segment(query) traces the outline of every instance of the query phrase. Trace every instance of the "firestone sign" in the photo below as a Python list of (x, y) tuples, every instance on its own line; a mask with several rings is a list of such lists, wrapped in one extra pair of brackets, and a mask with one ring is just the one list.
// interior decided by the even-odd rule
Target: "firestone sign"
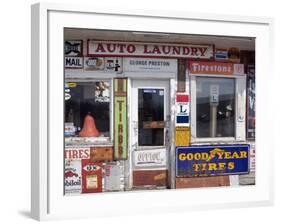
[(88, 40), (88, 55), (91, 56), (135, 56), (158, 57), (181, 58), (194, 58), (209, 59), (214, 57), (213, 45), (205, 45), (183, 44), (184, 45), (178, 44), (170, 44), (148, 43), (122, 42), (110, 41), (106, 41)]

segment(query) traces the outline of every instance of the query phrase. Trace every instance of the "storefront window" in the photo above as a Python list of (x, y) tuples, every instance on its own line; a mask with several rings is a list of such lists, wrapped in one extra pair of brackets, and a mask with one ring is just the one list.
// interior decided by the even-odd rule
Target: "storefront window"
[[(65, 87), (65, 108), (66, 136), (94, 137), (110, 137), (110, 116), (109, 112), (110, 106), (110, 83), (105, 81), (100, 81), (98, 82), (66, 82)], [(83, 134), (82, 136), (81, 132), (84, 127)]]
[(138, 138), (139, 146), (155, 146), (164, 145), (164, 89), (138, 89), (138, 109), (139, 127)]
[(198, 138), (215, 137), (235, 137), (235, 79), (231, 78), (224, 78), (202, 77), (196, 77), (196, 115), (197, 119), (196, 126), (197, 136)]

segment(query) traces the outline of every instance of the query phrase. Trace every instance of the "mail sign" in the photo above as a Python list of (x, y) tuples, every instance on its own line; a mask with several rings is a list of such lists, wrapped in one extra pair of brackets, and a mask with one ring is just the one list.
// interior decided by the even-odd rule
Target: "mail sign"
[(176, 147), (176, 173), (177, 177), (192, 176), (218, 175), (241, 174), (245, 174), (249, 173), (249, 145), (234, 145), (230, 146), (203, 146), (181, 147)]

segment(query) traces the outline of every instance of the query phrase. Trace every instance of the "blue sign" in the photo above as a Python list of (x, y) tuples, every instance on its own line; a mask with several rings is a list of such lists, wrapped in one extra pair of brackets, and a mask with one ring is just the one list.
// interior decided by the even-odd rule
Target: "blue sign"
[(176, 147), (176, 176), (179, 177), (214, 175), (244, 174), (249, 173), (249, 145), (232, 145), (227, 146), (203, 146), (181, 147)]
[(177, 116), (176, 118), (176, 122), (180, 124), (185, 123), (189, 123), (189, 116)]

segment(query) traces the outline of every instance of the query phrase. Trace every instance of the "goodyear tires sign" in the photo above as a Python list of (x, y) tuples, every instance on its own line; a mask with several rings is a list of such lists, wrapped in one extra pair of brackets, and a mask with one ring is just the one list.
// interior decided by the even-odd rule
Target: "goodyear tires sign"
[(249, 145), (232, 145), (230, 146), (203, 146), (181, 147), (176, 147), (176, 176), (179, 177), (197, 176), (216, 175), (243, 174), (249, 173)]

